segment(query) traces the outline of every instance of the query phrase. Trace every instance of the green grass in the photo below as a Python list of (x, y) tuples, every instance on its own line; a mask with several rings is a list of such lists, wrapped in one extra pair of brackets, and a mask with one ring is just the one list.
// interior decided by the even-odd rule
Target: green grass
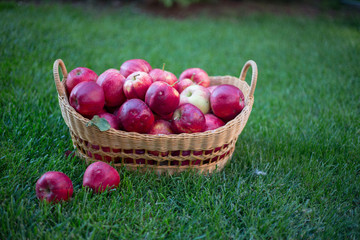
[[(239, 17), (233, 16), (217, 18), (202, 16), (179, 20), (162, 18), (142, 13), (135, 8), (109, 9), (63, 5), (21, 5), (0, 3), (0, 106), (0, 239), (272, 239), (360, 239), (360, 233), (360, 51), (360, 22), (358, 18), (317, 16), (312, 18), (256, 13)], [(69, 71), (78, 66), (86, 66), (100, 73), (108, 68), (118, 68), (123, 61), (133, 58), (145, 58), (154, 67), (161, 67), (165, 61), (167, 69), (178, 75), (186, 68), (196, 66), (203, 68), (211, 75), (229, 75), (238, 76), (243, 65), (250, 58), (258, 63), (259, 73), (253, 110), (246, 126), (239, 138), (233, 158), (223, 171), (209, 176), (201, 176), (188, 172), (179, 175), (159, 177), (152, 173), (144, 174), (120, 170), (121, 186), (112, 194), (92, 195), (82, 188), (82, 178), (86, 165), (77, 158), (71, 159), (64, 157), (64, 152), (72, 147), (69, 132), (61, 116), (52, 74), (52, 64), (58, 58), (63, 59)], [(35, 182), (45, 171), (63, 171), (73, 180), (74, 195), (70, 202), (54, 205), (40, 203), (35, 197)], [(263, 176), (258, 171), (267, 172)]]

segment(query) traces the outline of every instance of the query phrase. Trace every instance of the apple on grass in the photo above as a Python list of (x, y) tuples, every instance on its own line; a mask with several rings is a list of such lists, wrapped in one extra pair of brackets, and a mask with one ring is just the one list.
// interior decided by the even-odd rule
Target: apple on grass
[(159, 115), (165, 116), (170, 114), (175, 111), (176, 108), (178, 107), (180, 98), (179, 94), (176, 89), (172, 87), (172, 86), (165, 82), (159, 81), (152, 83), (148, 90), (147, 91), (145, 97), (145, 103), (149, 106), (152, 111)]
[(105, 99), (105, 106), (108, 107), (116, 107), (121, 105), (126, 99), (126, 97), (123, 90), (123, 86), (125, 81), (125, 76), (121, 75), (119, 70), (113, 69), (108, 69), (99, 76), (96, 82), (97, 84), (103, 88)]
[(86, 117), (91, 117), (103, 111), (105, 103), (105, 98), (103, 89), (96, 82), (93, 81), (89, 82), (82, 82), (75, 86), (70, 95), (70, 105), (78, 112), (82, 115)]
[(181, 105), (175, 110), (171, 124), (172, 124), (172, 129), (177, 133), (190, 133), (203, 132), (205, 129), (205, 117), (201, 110), (197, 107), (192, 104), (188, 103), (186, 103)]
[(144, 72), (134, 72), (127, 77), (124, 84), (123, 89), (125, 95), (127, 99), (137, 98), (143, 100), (145, 99), (145, 95), (148, 89), (153, 82), (153, 81), (149, 74), (148, 74)]
[(200, 68), (189, 68), (182, 72), (179, 78), (180, 81), (187, 78), (188, 79), (190, 79), (195, 83), (204, 87), (209, 87), (210, 85), (210, 79), (207, 73), (207, 72)]
[(232, 120), (234, 118), (241, 112), (245, 105), (244, 95), (240, 89), (235, 86), (227, 84), (222, 84), (215, 88), (213, 92), (210, 97), (211, 108), (213, 113), (218, 117), (226, 121)]
[(139, 99), (129, 99), (122, 105), (117, 113), (117, 117), (120, 121), (124, 129), (129, 132), (147, 133), (151, 128), (154, 122), (154, 116), (150, 108), (146, 104), (146, 103)]
[(97, 80), (98, 76), (94, 71), (88, 68), (82, 67), (77, 67), (69, 72), (67, 76), (67, 78), (65, 82), (65, 86), (68, 94), (69, 96), (71, 92), (74, 87), (78, 84), (82, 82), (91, 81), (95, 82)]
[(176, 76), (172, 73), (164, 70), (164, 65), (162, 70), (157, 68), (150, 71), (149, 74), (155, 83), (157, 81), (162, 81), (167, 83), (170, 85), (174, 85), (178, 80)]
[(53, 202), (55, 203), (61, 201), (66, 201), (70, 199), (73, 193), (73, 186), (72, 182), (69, 177), (65, 174), (61, 172), (55, 171), (49, 171), (44, 174), (40, 177), (36, 183), (36, 195), (39, 200), (43, 200), (49, 202)]
[(131, 74), (138, 71), (142, 72), (149, 73), (152, 69), (151, 65), (145, 60), (141, 59), (131, 59), (126, 61), (121, 65), (120, 69), (120, 73), (126, 78)]
[(92, 189), (95, 193), (99, 193), (104, 192), (107, 188), (108, 190), (112, 189), (117, 188), (120, 182), (120, 177), (118, 171), (107, 163), (100, 161), (92, 163), (88, 166), (84, 174), (83, 179), (83, 185), (84, 187)]
[(210, 108), (210, 93), (208, 89), (200, 85), (192, 85), (188, 87), (180, 94), (180, 105), (187, 103), (190, 103), (194, 105), (200, 109), (203, 113), (203, 114), (207, 114), (209, 112)]

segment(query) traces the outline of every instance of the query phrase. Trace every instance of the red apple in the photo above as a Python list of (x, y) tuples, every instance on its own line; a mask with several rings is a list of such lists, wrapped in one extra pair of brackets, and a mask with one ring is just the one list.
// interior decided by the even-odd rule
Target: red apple
[(206, 88), (209, 90), (210, 94), (212, 93), (217, 86), (220, 86), (218, 85), (213, 85)]
[(99, 161), (89, 165), (86, 170), (83, 177), (83, 186), (92, 189), (95, 193), (99, 193), (103, 192), (107, 189), (112, 189), (117, 188), (120, 182), (120, 177), (118, 171), (107, 163), (100, 161)]
[[(171, 123), (169, 121), (161, 120), (156, 120), (154, 124), (148, 133), (148, 134), (157, 135), (167, 135), (172, 134), (174, 133), (171, 127)], [(149, 151), (149, 154), (156, 156), (160, 156), (158, 155), (161, 154), (161, 156), (166, 156), (170, 153), (168, 151), (162, 152), (161, 153), (158, 151)]]
[(101, 118), (105, 118), (108, 122), (109, 123), (111, 128), (113, 128), (117, 130), (121, 129), (121, 123), (119, 119), (113, 114), (109, 113), (105, 112), (107, 113), (101, 113), (97, 115)]
[(149, 74), (150, 76), (154, 81), (154, 82), (159, 81), (165, 82), (169, 84), (170, 85), (174, 85), (177, 81), (178, 80), (176, 76), (171, 72), (166, 71), (162, 69), (156, 68), (152, 70), (151, 70)]
[(208, 113), (210, 109), (210, 93), (208, 89), (200, 85), (192, 85), (188, 87), (180, 94), (180, 105), (187, 103), (190, 103), (194, 105), (200, 109), (204, 114)]
[(93, 81), (89, 82), (82, 82), (75, 86), (70, 95), (70, 104), (76, 111), (85, 116), (92, 116), (97, 114), (102, 111), (105, 104), (105, 98), (103, 90), (96, 82)]
[(152, 77), (151, 79), (150, 75), (144, 72), (134, 72), (127, 77), (123, 87), (125, 95), (127, 99), (137, 98), (143, 100), (145, 99), (145, 95), (148, 89), (153, 82)]
[(129, 76), (131, 74), (138, 71), (149, 73), (152, 69), (151, 65), (146, 61), (142, 59), (130, 59), (132, 60), (128, 60), (123, 63), (120, 68), (120, 72), (125, 78)]
[(219, 118), (212, 114), (208, 113), (209, 114), (205, 114), (206, 126), (205, 131), (217, 129), (218, 128), (225, 125), (225, 123)]
[(160, 119), (168, 121), (171, 121), (172, 120), (173, 112), (171, 113), (166, 115), (162, 115), (154, 114), (155, 120), (160, 120)]
[(174, 133), (171, 127), (171, 123), (169, 121), (163, 120), (159, 119), (161, 120), (156, 120), (151, 128), (148, 133), (148, 134), (157, 135), (165, 135), (172, 134)]
[(151, 85), (146, 93), (145, 97), (145, 101), (152, 111), (160, 115), (166, 115), (170, 114), (175, 111), (179, 104), (179, 100), (180, 98), (179, 94), (176, 89), (169, 85), (168, 83), (160, 81), (158, 81), (151, 84)]
[(151, 110), (142, 100), (138, 99), (130, 99), (125, 102), (121, 107), (117, 113), (117, 116), (122, 124), (125, 130), (130, 132), (147, 133), (151, 128), (154, 122), (154, 116)]
[(73, 193), (73, 187), (72, 182), (69, 177), (65, 174), (61, 172), (53, 171), (49, 171), (44, 174), (40, 177), (36, 183), (36, 195), (39, 200), (44, 200), (48, 202), (53, 202), (66, 201), (70, 199)]
[(194, 85), (194, 82), (190, 79), (188, 78), (184, 78), (186, 79), (183, 79), (177, 82), (174, 86), (180, 94), (181, 94), (183, 90), (192, 85)]
[(210, 97), (211, 108), (214, 114), (218, 117), (226, 121), (232, 120), (234, 118), (241, 112), (245, 105), (244, 99), (244, 95), (240, 89), (232, 85), (226, 84), (222, 84), (216, 88), (213, 92)]
[(66, 89), (68, 94), (70, 94), (72, 90), (75, 86), (81, 82), (90, 81), (96, 81), (98, 77), (98, 75), (92, 70), (88, 68), (82, 67), (77, 67), (68, 73), (67, 78), (65, 82)]
[(205, 87), (209, 87), (210, 85), (210, 79), (208, 75), (203, 69), (197, 68), (190, 68), (188, 69), (187, 69), (183, 72), (181, 74), (179, 78), (180, 82), (183, 79), (187, 78), (192, 80), (195, 83), (199, 85), (201, 85)]
[(180, 133), (193, 133), (200, 132), (204, 131), (205, 127), (205, 117), (201, 110), (192, 104), (188, 103), (179, 106), (175, 111), (173, 115), (172, 123), (172, 127), (175, 132)]
[(103, 89), (105, 97), (105, 106), (108, 107), (115, 107), (119, 106), (123, 103), (125, 102), (126, 98), (123, 90), (123, 86), (125, 81), (125, 76), (121, 75), (119, 70), (113, 69), (108, 69), (99, 76), (96, 82), (97, 82), (98, 86), (99, 84)]

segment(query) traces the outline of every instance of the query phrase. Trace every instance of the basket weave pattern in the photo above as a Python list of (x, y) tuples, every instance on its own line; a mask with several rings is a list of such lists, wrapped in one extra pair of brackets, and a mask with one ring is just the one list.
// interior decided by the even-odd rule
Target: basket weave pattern
[[(67, 77), (67, 73), (63, 60), (57, 59), (54, 64), (54, 78), (58, 93), (58, 98), (62, 116), (69, 129), (73, 144), (78, 156), (83, 159), (88, 163), (101, 160), (107, 162), (112, 162), (116, 167), (124, 166), (128, 169), (133, 170), (155, 170), (158, 174), (180, 172), (192, 168), (197, 170), (201, 173), (210, 172), (222, 169), (231, 157), (235, 149), (235, 145), (239, 135), (245, 126), (251, 112), (254, 100), (253, 96), (257, 79), (257, 66), (252, 60), (248, 61), (244, 66), (241, 73), (240, 78), (229, 76), (220, 76), (210, 77), (211, 85), (230, 84), (235, 86), (243, 91), (245, 98), (245, 107), (239, 115), (225, 125), (215, 130), (198, 133), (186, 134), (157, 135), (143, 134), (112, 129), (102, 132), (96, 126), (86, 126), (89, 120), (78, 113), (70, 106), (65, 89), (65, 82)], [(252, 78), (250, 87), (245, 81), (246, 72), (251, 65), (252, 69)], [(58, 70), (60, 65), (64, 79), (61, 82)]]

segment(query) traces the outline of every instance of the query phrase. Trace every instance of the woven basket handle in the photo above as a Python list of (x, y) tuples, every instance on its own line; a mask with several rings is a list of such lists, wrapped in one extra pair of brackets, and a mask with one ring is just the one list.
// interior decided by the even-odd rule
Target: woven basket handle
[(240, 80), (245, 81), (246, 75), (248, 70), (251, 65), (252, 68), (252, 73), (250, 89), (249, 97), (253, 98), (254, 93), (257, 81), (258, 72), (257, 65), (253, 60), (248, 60), (243, 67), (241, 72), (240, 75)]
[(62, 97), (66, 97), (66, 90), (64, 84), (60, 79), (59, 71), (59, 66), (60, 64), (62, 74), (63, 76), (63, 81), (65, 81), (67, 77), (68, 74), (64, 63), (61, 59), (57, 59), (54, 63), (53, 68), (53, 73), (56, 86), (58, 94)]

